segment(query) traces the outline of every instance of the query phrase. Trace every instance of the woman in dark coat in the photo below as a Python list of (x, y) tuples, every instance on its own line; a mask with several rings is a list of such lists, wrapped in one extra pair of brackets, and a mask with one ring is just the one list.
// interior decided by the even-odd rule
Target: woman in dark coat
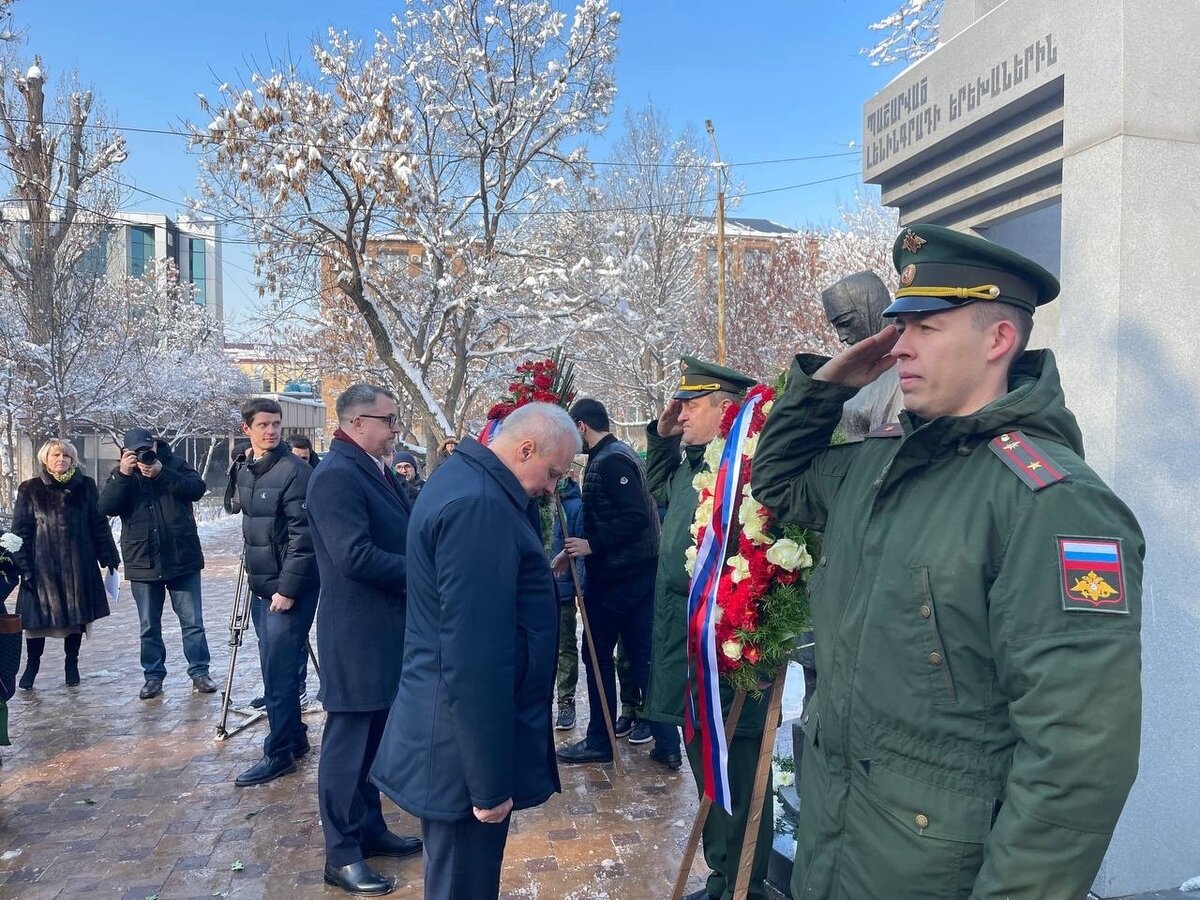
[(91, 623), (110, 614), (108, 602), (99, 566), (114, 569), (121, 563), (107, 518), (99, 511), (97, 485), (76, 468), (77, 451), (71, 443), (57, 439), (46, 442), (38, 453), (42, 474), (20, 484), (14, 511), (13, 530), (24, 542), (15, 557), (23, 578), (16, 605), (26, 634), (27, 663), (18, 685), (25, 690), (32, 690), (47, 636), (65, 639), (65, 675), (68, 686), (80, 684), (78, 658), (83, 636), (89, 631)]

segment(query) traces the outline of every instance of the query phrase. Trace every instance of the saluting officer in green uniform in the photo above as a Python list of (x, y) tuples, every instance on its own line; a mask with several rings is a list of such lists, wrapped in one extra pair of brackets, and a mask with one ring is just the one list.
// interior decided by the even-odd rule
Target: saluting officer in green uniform
[[(1137, 770), (1140, 728), (1140, 607), (1144, 542), (1135, 516), (1084, 462), (1081, 434), (1065, 401), (1051, 352), (1024, 352), (1036, 307), (1057, 297), (1059, 284), (1043, 267), (986, 240), (930, 225), (912, 225), (897, 238), (893, 256), (902, 287), (884, 314), (895, 323), (830, 360), (801, 353), (761, 435), (752, 476), (754, 495), (782, 519), (825, 531), (823, 554), (809, 581), (821, 683), (802, 715), (805, 742), (799, 786), (801, 806), (792, 896), (817, 900), (968, 898), (972, 900), (1082, 900), (1096, 875)], [(899, 427), (881, 429), (858, 444), (828, 446), (844, 400), (895, 365), (906, 405)]]
[[(647, 480), (649, 489), (666, 512), (662, 525), (656, 585), (651, 674), (644, 713), (647, 718), (679, 725), (683, 722), (686, 690), (695, 691), (695, 672), (687, 672), (687, 601), (690, 579), (685, 569), (686, 551), (695, 543), (691, 530), (698, 500), (692, 478), (707, 467), (703, 458), (706, 445), (717, 437), (725, 410), (755, 384), (755, 380), (732, 369), (685, 356), (681, 362), (680, 386), (658, 420), (647, 425)], [(704, 857), (711, 870), (705, 889), (688, 895), (684, 900), (728, 900), (732, 897), (749, 809), (766, 709), (766, 696), (757, 702), (747, 698), (727, 754), (733, 815), (714, 804), (703, 831)], [(748, 896), (755, 899), (766, 897), (764, 884), (772, 841), (772, 791), (768, 785)], [(698, 788), (704, 783), (698, 734), (686, 750)], [(723, 681), (720, 694), (727, 717), (734, 693)]]

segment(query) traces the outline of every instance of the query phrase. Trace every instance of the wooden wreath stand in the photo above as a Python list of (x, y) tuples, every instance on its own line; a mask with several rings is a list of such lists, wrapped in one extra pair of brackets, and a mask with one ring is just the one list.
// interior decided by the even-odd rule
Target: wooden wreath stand
[[(612, 750), (614, 767), (616, 774), (623, 777), (625, 773), (619, 750), (613, 721), (608, 704), (606, 693), (600, 681), (598, 658), (589, 624), (585, 606), (581, 581), (575, 559), (568, 556), (575, 589), (576, 601), (584, 628), (584, 633), (591, 661), (606, 727)], [(555, 493), (554, 500), (564, 539), (571, 537), (564, 508), (560, 497)]]
[[(760, 828), (763, 807), (780, 716), (787, 666), (786, 659), (779, 667), (771, 686), (771, 691), (754, 782), (749, 814), (738, 864), (733, 900), (746, 900)], [(681, 900), (712, 804), (709, 798), (701, 794), (700, 803), (670, 900)], [(746, 690), (739, 690), (735, 695), (725, 726), (726, 743), (732, 739), (746, 699)]]

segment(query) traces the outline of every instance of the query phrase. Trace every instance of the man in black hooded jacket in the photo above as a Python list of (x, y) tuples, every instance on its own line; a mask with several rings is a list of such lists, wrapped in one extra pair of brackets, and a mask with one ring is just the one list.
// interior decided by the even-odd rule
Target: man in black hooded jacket
[(299, 674), (317, 604), (319, 581), (305, 499), (312, 468), (282, 441), (282, 409), (276, 401), (254, 397), (242, 406), (242, 431), (250, 440), (250, 450), (235, 460), (231, 472), (231, 489), (226, 492), (226, 509), (232, 513), (240, 511), (243, 517), (244, 562), (251, 593), (251, 612), (258, 638), (267, 714), (270, 727), (261, 760), (234, 780), (238, 787), (266, 783), (296, 770), (295, 760), (310, 750), (301, 716)]

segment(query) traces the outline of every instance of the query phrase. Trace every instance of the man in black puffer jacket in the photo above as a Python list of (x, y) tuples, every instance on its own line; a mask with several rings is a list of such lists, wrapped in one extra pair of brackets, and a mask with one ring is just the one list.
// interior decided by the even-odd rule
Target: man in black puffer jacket
[(242, 432), (250, 439), (249, 451), (235, 459), (225, 500), (227, 511), (243, 515), (244, 563), (251, 594), (251, 613), (257, 634), (269, 727), (262, 759), (234, 780), (238, 787), (266, 783), (296, 770), (295, 760), (310, 749), (301, 715), (299, 673), (317, 606), (319, 582), (305, 499), (312, 468), (282, 441), (282, 409), (276, 401), (254, 397), (242, 406)]
[(162, 636), (162, 613), (167, 592), (180, 623), (184, 652), (195, 691), (214, 694), (216, 687), (209, 675), (210, 656), (202, 618), (201, 575), (204, 561), (192, 506), (206, 493), (206, 485), (197, 471), (182, 458), (174, 455), (165, 441), (154, 438), (146, 428), (136, 427), (125, 432), (120, 462), (110, 475), (98, 499), (101, 513), (122, 519), (121, 555), (139, 615), (142, 665), (145, 683), (138, 696), (147, 700), (161, 695), (166, 671), (166, 651)]
[[(644, 696), (649, 678), (655, 587), (660, 529), (656, 505), (648, 490), (644, 468), (634, 450), (611, 434), (607, 409), (595, 399), (581, 399), (569, 411), (579, 428), (588, 459), (582, 490), (584, 535), (566, 539), (564, 548), (569, 556), (585, 559), (587, 580), (584, 598), (598, 662), (599, 673), (595, 672), (590, 657), (585, 657), (591, 719), (584, 739), (558, 751), (558, 760), (568, 763), (603, 762), (611, 759), (613, 752), (604, 722), (598, 685), (602, 685), (611, 711), (617, 708), (613, 652), (619, 637), (623, 640), (632, 676)], [(675, 727), (650, 723), (649, 732), (656, 742), (650, 757), (671, 769), (681, 767), (680, 741)]]

